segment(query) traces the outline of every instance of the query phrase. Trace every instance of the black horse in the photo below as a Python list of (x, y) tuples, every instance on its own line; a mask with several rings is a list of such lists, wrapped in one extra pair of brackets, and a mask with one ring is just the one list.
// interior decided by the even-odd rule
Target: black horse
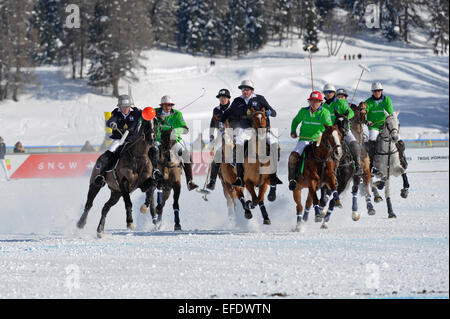
[[(168, 130), (161, 130), (161, 136), (160, 155), (157, 166), (162, 175), (162, 177), (157, 181), (157, 185), (151, 185), (146, 194), (145, 202), (141, 207), (141, 213), (146, 213), (149, 208), (155, 228), (159, 231), (162, 221), (162, 215), (165, 204), (170, 195), (172, 189), (173, 191), (174, 229), (176, 231), (181, 230), (181, 227), (179, 215), (179, 199), (181, 191), (181, 173), (182, 169), (181, 154), (174, 154), (175, 150), (174, 146), (177, 141), (172, 137), (171, 137), (173, 129)], [(157, 193), (157, 205), (155, 210), (154, 199), (155, 190)]]
[[(375, 211), (370, 199), (370, 180), (371, 176), (370, 169), (370, 161), (365, 147), (360, 147), (360, 156), (363, 175), (359, 176), (355, 175), (355, 163), (349, 147), (344, 141), (343, 146), (343, 154), (336, 166), (335, 174), (338, 185), (337, 191), (340, 194), (346, 189), (349, 181), (353, 178), (352, 195), (352, 219), (355, 221), (359, 220), (360, 216), (357, 203), (357, 195), (362, 178), (365, 186), (364, 194), (366, 198), (366, 203), (369, 215), (374, 215)], [(348, 111), (344, 114), (335, 113), (336, 117), (335, 123), (338, 125), (339, 129), (344, 136), (348, 133), (349, 129)], [(329, 190), (325, 188), (321, 188), (321, 195), (320, 206), (322, 210), (322, 216), (326, 216), (325, 207), (331, 194)], [(359, 141), (360, 134), (356, 134), (358, 121), (360, 120), (358, 112), (351, 120), (351, 126), (353, 134), (361, 146), (364, 141)], [(330, 203), (328, 207), (328, 212), (332, 212), (335, 206), (342, 207), (341, 203), (331, 199)], [(353, 110), (356, 110), (357, 106), (354, 106)]]
[[(120, 152), (118, 161), (115, 167), (105, 175), (106, 182), (111, 192), (109, 200), (105, 203), (97, 230), (98, 237), (103, 237), (106, 216), (112, 206), (114, 206), (122, 196), (125, 203), (127, 229), (134, 229), (132, 214), (132, 205), (130, 197), (130, 193), (139, 188), (145, 193), (155, 181), (152, 177), (153, 169), (148, 153), (155, 140), (156, 130), (156, 120), (147, 121), (142, 118), (141, 126), (135, 139), (125, 144)], [(93, 202), (101, 187), (94, 183), (95, 176), (98, 175), (98, 170), (95, 166), (91, 174), (88, 196), (84, 211), (76, 226), (81, 229), (85, 226), (87, 217), (90, 210), (92, 208)]]

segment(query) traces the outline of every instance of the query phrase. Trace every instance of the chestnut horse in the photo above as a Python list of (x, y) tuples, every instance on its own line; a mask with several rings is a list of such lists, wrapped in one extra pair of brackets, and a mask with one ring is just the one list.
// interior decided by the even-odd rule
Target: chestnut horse
[[(303, 174), (298, 174), (296, 179), (297, 183), (297, 187), (293, 192), (293, 198), (296, 203), (297, 219), (296, 232), (301, 230), (302, 220), (307, 220), (309, 211), (305, 210), (305, 216), (302, 217), (303, 207), (301, 203), (301, 189), (308, 188), (309, 192), (308, 194), (307, 207), (311, 205), (311, 200), (314, 205), (316, 220), (321, 219), (321, 214), (319, 204), (319, 199), (316, 193), (317, 189), (326, 185), (332, 192), (333, 197), (335, 201), (339, 201), (339, 195), (337, 189), (336, 180), (334, 172), (336, 163), (342, 157), (342, 144), (341, 146), (342, 134), (336, 125), (331, 126), (325, 126), (325, 130), (322, 135), (319, 146), (314, 142), (306, 147), (304, 151), (304, 169)], [(331, 213), (327, 213), (323, 221), (321, 228), (327, 229)], [(297, 152), (292, 152), (289, 161), (299, 158)]]
[[(246, 202), (246, 209), (254, 209), (258, 204), (263, 218), (263, 224), (267, 225), (271, 224), (267, 211), (264, 204), (264, 196), (270, 183), (270, 174), (273, 173), (270, 169), (270, 162), (267, 157), (267, 162), (262, 163), (261, 159), (261, 155), (266, 153), (266, 142), (267, 120), (264, 107), (259, 111), (257, 111), (251, 106), (252, 116), (252, 126), (254, 129), (254, 133), (248, 143), (248, 155), (244, 159), (244, 185), (249, 192), (253, 200)], [(259, 147), (264, 147), (264, 152), (259, 152)], [(258, 196), (256, 193), (255, 188), (258, 187)], [(253, 154), (256, 154), (256, 158), (252, 158)], [(252, 150), (256, 151), (254, 153), (250, 151)], [(267, 171), (266, 174), (262, 172)]]

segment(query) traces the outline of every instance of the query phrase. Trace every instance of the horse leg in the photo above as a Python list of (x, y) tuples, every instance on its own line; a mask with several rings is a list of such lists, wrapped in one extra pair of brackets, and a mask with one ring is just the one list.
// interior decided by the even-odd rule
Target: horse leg
[(228, 218), (230, 222), (234, 224), (235, 212), (234, 192), (223, 183), (222, 182), (224, 195), (225, 196), (227, 204)]
[(167, 200), (170, 195), (171, 190), (169, 189), (161, 189), (160, 202), (159, 201), (156, 208), (156, 212), (157, 216), (156, 222), (154, 222), (156, 231), (157, 230), (159, 230), (162, 224), (162, 217), (163, 209)]
[(306, 222), (308, 219), (311, 207), (312, 207), (312, 203), (313, 201), (311, 196), (308, 192), (307, 200), (306, 198), (305, 208), (303, 214), (303, 220)]
[(370, 170), (366, 170), (365, 168), (363, 177), (365, 197), (367, 210), (368, 210), (368, 215), (375, 215), (376, 212), (371, 201), (370, 184), (371, 186), (371, 177)]
[(248, 209), (254, 209), (258, 203), (258, 198), (255, 191), (254, 184), (250, 181), (246, 181), (245, 183), (246, 188), (249, 192), (252, 198), (251, 202), (250, 200), (246, 202), (246, 205)]
[(410, 187), (406, 173), (401, 174), (403, 181), (403, 187), (401, 191), (401, 197), (406, 199), (408, 197), (409, 191), (409, 185)]
[(101, 188), (94, 183), (93, 183), (89, 185), (89, 189), (86, 203), (85, 204), (84, 210), (82, 215), (77, 223), (77, 227), (80, 229), (84, 228), (87, 218), (89, 212), (93, 205), (94, 200)]
[(321, 188), (321, 195), (319, 207), (321, 211), (321, 215), (324, 216), (325, 216), (325, 208), (329, 200), (329, 198), (331, 194), (331, 192), (326, 185), (325, 186)]
[(385, 185), (385, 194), (388, 210), (388, 218), (396, 218), (396, 216), (393, 211), (390, 195), (390, 178), (388, 178)]
[(241, 203), (244, 210), (244, 216), (246, 219), (250, 219), (253, 217), (251, 211), (248, 206), (249, 205), (245, 200), (244, 194), (242, 188), (235, 188), (237, 196), (238, 196), (239, 200)]
[(302, 213), (303, 209), (301, 202), (301, 190), (297, 188), (293, 192), (293, 198), (296, 204), (296, 210), (297, 222), (295, 230), (297, 232), (301, 230)]
[(130, 196), (130, 188), (128, 179), (124, 178), (123, 178), (120, 184), (121, 193), (124, 200), (126, 212), (126, 217), (127, 229), (131, 230), (135, 228), (134, 227), (132, 215), (132, 202)]
[(263, 219), (263, 224), (266, 225), (270, 225), (271, 223), (266, 208), (264, 204), (264, 196), (267, 189), (268, 185), (269, 184), (265, 183), (259, 187), (258, 202)]
[(100, 239), (103, 235), (104, 231), (105, 221), (107, 214), (112, 206), (114, 206), (119, 200), (122, 195), (121, 192), (115, 191), (111, 191), (111, 194), (109, 199), (104, 205), (102, 210), (101, 217), (99, 224), (97, 228), (97, 235)]
[(360, 181), (360, 177), (358, 176), (353, 176), (352, 196), (352, 218), (354, 221), (358, 221), (360, 219), (360, 215), (358, 211), (357, 197)]
[(174, 227), (174, 231), (181, 231), (182, 229), (180, 224), (179, 211), (179, 203), (178, 203), (180, 195), (181, 184), (180, 183), (176, 183), (173, 185), (173, 189), (174, 193), (173, 196), (174, 204), (173, 202), (174, 216), (174, 223), (175, 223)]

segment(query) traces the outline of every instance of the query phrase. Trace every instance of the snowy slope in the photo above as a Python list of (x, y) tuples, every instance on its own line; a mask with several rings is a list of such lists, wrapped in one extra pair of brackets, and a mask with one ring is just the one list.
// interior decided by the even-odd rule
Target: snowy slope
[[(216, 67), (209, 67), (209, 58), (157, 50), (145, 51), (146, 69), (138, 71), (139, 83), (133, 83), (133, 94), (137, 107), (158, 106), (161, 95), (170, 94), (180, 108), (200, 96), (203, 87), (207, 90), (205, 96), (182, 111), (191, 128), (191, 139), (208, 126), (212, 109), (218, 102), (215, 96), (220, 88), (230, 88), (233, 98), (240, 94), (237, 87), (242, 79), (253, 79), (257, 92), (264, 95), (279, 114), (272, 122), (272, 126), (279, 128), (280, 132), (289, 125), (293, 117), (301, 106), (305, 106), (311, 87), (308, 56), (302, 51), (302, 41), (287, 41), (283, 47), (268, 45), (258, 52), (239, 59), (216, 59)], [(358, 102), (370, 96), (370, 85), (374, 80), (383, 82), (386, 94), (392, 98), (395, 109), (400, 111), (403, 138), (448, 138), (449, 81), (448, 56), (434, 56), (430, 50), (418, 45), (388, 44), (373, 38), (354, 38), (342, 47), (339, 57), (325, 57), (325, 46), (313, 58), (314, 87), (320, 90), (327, 81), (352, 92), (361, 73), (358, 63), (363, 63), (373, 70), (364, 75), (354, 101)], [(30, 93), (22, 97), (18, 104), (10, 101), (0, 104), (0, 134), (10, 146), (20, 139), (26, 146), (39, 145), (81, 145), (87, 140), (99, 145), (103, 139), (104, 112), (114, 109), (116, 100), (108, 95), (95, 92), (85, 86), (85, 80), (71, 80), (69, 69), (63, 70), (52, 67), (39, 67), (36, 72), (40, 82), (40, 87), (30, 87)], [(343, 61), (343, 54), (363, 54), (363, 60)], [(127, 82), (121, 81), (120, 85), (122, 93), (127, 93)], [(288, 133), (285, 129), (281, 138), (289, 140)]]

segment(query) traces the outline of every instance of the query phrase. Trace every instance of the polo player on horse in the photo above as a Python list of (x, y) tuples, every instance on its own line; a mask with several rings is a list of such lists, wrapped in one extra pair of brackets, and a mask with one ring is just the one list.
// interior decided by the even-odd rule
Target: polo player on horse
[[(252, 113), (251, 108), (257, 111), (265, 108), (267, 117), (276, 117), (276, 111), (270, 106), (265, 97), (254, 93), (254, 86), (252, 80), (243, 80), (238, 88), (242, 91), (242, 95), (234, 99), (230, 107), (224, 112), (219, 125), (223, 128), (226, 120), (229, 120), (229, 124), (234, 131), (235, 139), (235, 155), (237, 147), (244, 148), (244, 154), (247, 154), (246, 150), (248, 146), (248, 142), (252, 136), (253, 130), (251, 120)], [(233, 185), (239, 187), (244, 187), (244, 163), (236, 158), (236, 162), (237, 178)], [(276, 184), (282, 184), (275, 172), (270, 175), (270, 186), (269, 201), (275, 200), (276, 194)], [(266, 141), (271, 150), (278, 149), (278, 141), (277, 137), (270, 133), (269, 128)], [(270, 128), (270, 122), (268, 118), (267, 127)]]
[(190, 153), (186, 146), (181, 143), (181, 135), (189, 132), (189, 130), (181, 112), (177, 110), (173, 109), (174, 104), (172, 98), (166, 95), (161, 98), (160, 108), (156, 108), (156, 117), (159, 125), (158, 126), (156, 145), (160, 144), (161, 138), (161, 130), (173, 130), (175, 134), (176, 142), (174, 146), (177, 154), (188, 160), (184, 160), (182, 165), (186, 176), (187, 188), (190, 191), (198, 187), (193, 181), (192, 166), (192, 158)]
[(340, 89), (336, 91), (335, 87), (331, 84), (326, 84), (324, 87), (323, 92), (326, 98), (325, 102), (322, 107), (328, 110), (331, 116), (331, 121), (334, 125), (336, 118), (336, 114), (343, 115), (347, 114), (347, 117), (349, 121), (348, 129), (345, 135), (345, 142), (349, 147), (352, 157), (354, 161), (356, 170), (355, 171), (355, 176), (361, 176), (363, 172), (361, 166), (361, 159), (360, 157), (361, 149), (360, 145), (355, 138), (350, 128), (350, 121), (354, 116), (354, 112), (347, 101), (348, 94), (344, 89)]
[(140, 128), (140, 121), (142, 112), (139, 108), (135, 107), (131, 99), (128, 95), (120, 95), (118, 98), (117, 108), (112, 111), (110, 119), (106, 122), (106, 126), (112, 128), (112, 135), (109, 137), (113, 140), (108, 148), (100, 157), (97, 163), (97, 167), (96, 168), (100, 170), (98, 175), (95, 178), (94, 183), (98, 186), (102, 187), (106, 184), (105, 179), (106, 172), (113, 169), (119, 157), (120, 151), (122, 150), (120, 141), (125, 131), (129, 132), (123, 144), (125, 144), (134, 140)]

